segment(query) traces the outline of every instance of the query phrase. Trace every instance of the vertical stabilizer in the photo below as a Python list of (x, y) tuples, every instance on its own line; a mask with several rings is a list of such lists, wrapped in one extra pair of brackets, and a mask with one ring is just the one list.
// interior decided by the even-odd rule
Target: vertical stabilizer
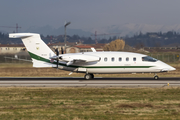
[(10, 36), (8, 37), (13, 38), (21, 38), (24, 44), (32, 59), (33, 65), (33, 67), (52, 67), (53, 65), (50, 61), (50, 57), (51, 57), (55, 55), (53, 51), (42, 41), (39, 34), (31, 33), (13, 33), (8, 35)]

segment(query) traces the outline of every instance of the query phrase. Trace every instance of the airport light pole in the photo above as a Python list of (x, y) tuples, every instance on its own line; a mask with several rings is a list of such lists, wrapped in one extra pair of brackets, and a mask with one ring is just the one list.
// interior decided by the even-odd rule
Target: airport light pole
[(67, 22), (66, 24), (66, 21), (64, 26), (65, 30), (65, 42), (64, 40), (65, 44), (65, 50), (64, 50), (66, 53), (66, 28), (70, 23), (71, 25), (71, 22)]

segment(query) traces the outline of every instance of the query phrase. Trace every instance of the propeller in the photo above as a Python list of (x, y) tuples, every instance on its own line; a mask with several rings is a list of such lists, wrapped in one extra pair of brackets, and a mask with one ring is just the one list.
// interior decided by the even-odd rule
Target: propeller
[(64, 54), (64, 51), (62, 47), (61, 48), (61, 54)]
[[(56, 55), (59, 56), (59, 51), (57, 47), (55, 50)], [(57, 58), (57, 67), (58, 69), (59, 59), (59, 58)]]

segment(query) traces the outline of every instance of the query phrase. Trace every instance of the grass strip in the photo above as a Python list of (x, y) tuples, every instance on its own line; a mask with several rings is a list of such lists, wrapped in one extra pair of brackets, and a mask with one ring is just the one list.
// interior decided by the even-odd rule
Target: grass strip
[(147, 119), (180, 119), (180, 88), (170, 88), (172, 87), (164, 88), (74, 88), (70, 87), (58, 88), (52, 88), (16, 87), (0, 87), (0, 119), (24, 119), (28, 120), (33, 119), (33, 120), (46, 119), (65, 120), (69, 119), (76, 120), (97, 120), (101, 119), (105, 120), (114, 119), (128, 119), (132, 120)]

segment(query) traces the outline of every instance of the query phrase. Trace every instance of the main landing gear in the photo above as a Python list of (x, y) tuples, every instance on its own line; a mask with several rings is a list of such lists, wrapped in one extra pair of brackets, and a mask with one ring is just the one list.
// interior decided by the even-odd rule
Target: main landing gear
[(157, 80), (160, 78), (156, 75), (158, 74), (155, 74), (154, 79)]
[(83, 77), (87, 80), (95, 78), (94, 77), (94, 75), (92, 74), (87, 74)]

